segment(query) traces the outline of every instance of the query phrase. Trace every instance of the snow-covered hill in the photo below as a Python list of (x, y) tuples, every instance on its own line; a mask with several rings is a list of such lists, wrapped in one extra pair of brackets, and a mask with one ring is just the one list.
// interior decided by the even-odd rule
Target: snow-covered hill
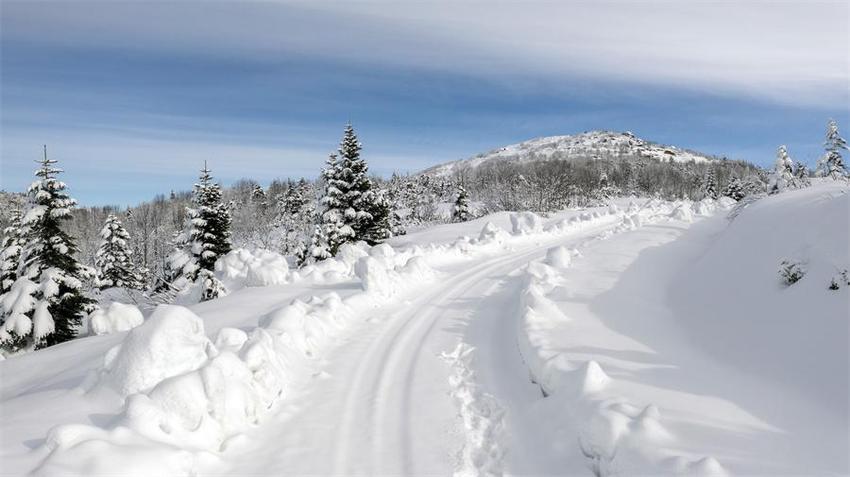
[[(763, 198), (730, 214), (731, 199), (669, 202), (652, 199), (617, 199), (606, 207), (563, 211), (544, 219), (529, 213), (500, 213), (464, 223), (428, 228), (375, 247), (346, 247), (339, 257), (314, 268), (270, 274), (274, 262), (264, 254), (237, 252), (220, 267), (234, 293), (191, 307), (162, 306), (134, 329), (80, 339), (0, 362), (0, 462), (7, 475), (581, 475), (848, 475), (848, 327), (850, 323), (850, 242), (850, 196), (846, 182), (818, 181), (812, 187)], [(792, 284), (777, 271), (785, 260), (803, 270)]]
[(421, 173), (439, 176), (446, 176), (462, 170), (471, 169), (498, 162), (529, 162), (552, 159), (568, 160), (573, 158), (600, 159), (614, 159), (626, 157), (635, 158), (639, 157), (659, 160), (679, 162), (703, 162), (713, 159), (712, 156), (685, 150), (672, 146), (660, 145), (637, 137), (629, 132), (592, 131), (574, 135), (543, 137), (504, 147), (466, 159), (442, 164), (426, 169)]

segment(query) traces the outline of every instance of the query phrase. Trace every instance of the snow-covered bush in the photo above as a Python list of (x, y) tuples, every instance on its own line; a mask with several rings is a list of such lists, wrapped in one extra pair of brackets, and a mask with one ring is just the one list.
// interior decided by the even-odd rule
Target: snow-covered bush
[(136, 327), (142, 324), (144, 320), (142, 313), (137, 306), (115, 302), (109, 305), (105, 308), (100, 308), (96, 310), (89, 315), (89, 329), (92, 334), (97, 335), (108, 334), (121, 331), (126, 331)]
[(805, 270), (801, 262), (787, 259), (780, 262), (779, 273), (783, 284), (787, 286), (793, 285), (805, 276)]

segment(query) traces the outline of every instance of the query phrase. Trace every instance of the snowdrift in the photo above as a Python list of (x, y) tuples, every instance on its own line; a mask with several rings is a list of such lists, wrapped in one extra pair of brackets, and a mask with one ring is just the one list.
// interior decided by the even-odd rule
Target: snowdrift
[[(595, 475), (686, 475), (723, 476), (727, 472), (713, 456), (694, 457), (678, 453), (676, 437), (665, 427), (660, 408), (653, 404), (637, 405), (613, 386), (614, 380), (596, 360), (580, 357), (582, 353), (564, 354), (561, 339), (575, 327), (573, 321), (549, 295), (560, 291), (563, 285), (563, 275), (578, 252), (572, 253), (561, 246), (549, 249), (543, 261), (530, 263), (524, 272), (518, 303), (518, 322), (517, 343), (532, 380), (539, 386), (543, 400), (534, 417), (540, 420), (539, 430), (562, 457), (566, 472), (586, 472), (587, 468)], [(726, 210), (729, 204), (707, 200), (696, 203), (672, 203), (648, 202), (641, 207), (631, 204), (619, 225), (598, 236), (596, 240), (606, 240), (620, 233), (633, 230), (645, 224), (672, 221), (691, 222), (694, 215), (708, 215), (719, 209)]]

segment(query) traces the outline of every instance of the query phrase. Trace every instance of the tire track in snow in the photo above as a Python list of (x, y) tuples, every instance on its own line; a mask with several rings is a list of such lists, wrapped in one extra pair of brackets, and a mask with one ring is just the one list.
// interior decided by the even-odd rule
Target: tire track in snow
[[(351, 379), (344, 407), (341, 426), (335, 434), (335, 448), (334, 469), (337, 474), (356, 472), (406, 474), (416, 473), (409, 418), (415, 410), (414, 401), (415, 380), (422, 378), (415, 373), (421, 357), (437, 358), (436, 353), (425, 353), (426, 344), (443, 313), (445, 305), (462, 297), (470, 286), (492, 274), (504, 274), (514, 270), (534, 257), (543, 254), (548, 247), (573, 239), (583, 239), (613, 227), (617, 224), (605, 224), (597, 227), (590, 227), (575, 233), (543, 240), (501, 259), (490, 259), (450, 278), (430, 293), (407, 304), (401, 310), (401, 316), (391, 317), (392, 323), (379, 332), (369, 344)], [(370, 441), (371, 458), (370, 469), (355, 468), (352, 464), (363, 458), (361, 454), (354, 455), (354, 445), (361, 445), (364, 440)], [(371, 399), (365, 410), (361, 398), (368, 395)]]

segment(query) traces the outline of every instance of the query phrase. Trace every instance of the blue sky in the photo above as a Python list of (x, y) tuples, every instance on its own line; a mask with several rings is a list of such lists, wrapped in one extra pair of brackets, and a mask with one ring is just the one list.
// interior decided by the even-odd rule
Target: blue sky
[(412, 171), (538, 136), (575, 133), (593, 129), (631, 130), (643, 138), (769, 165), (779, 144), (787, 144), (792, 157), (813, 163), (819, 154), (826, 120), (833, 116), (850, 136), (848, 89), (850, 9), (844, 2), (713, 3), (625, 2), (428, 3), (168, 2), (2, 2), (2, 163), (0, 188), (21, 191), (28, 185), (42, 143), (61, 164), (72, 193), (82, 204), (133, 204), (164, 192), (189, 189), (204, 159), (224, 184), (246, 176), (267, 184), (274, 177), (315, 177), (327, 154), (334, 150), (346, 121), (353, 122), (373, 172)]

